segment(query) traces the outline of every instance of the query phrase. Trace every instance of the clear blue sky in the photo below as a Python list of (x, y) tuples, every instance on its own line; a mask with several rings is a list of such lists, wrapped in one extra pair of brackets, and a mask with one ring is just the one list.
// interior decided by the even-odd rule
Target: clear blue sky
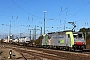
[[(34, 25), (39, 26), (41, 26), (39, 27), (37, 27), (37, 29), (41, 29), (39, 28), (42, 27), (43, 29), (44, 25), (44, 15), (43, 11), (46, 11), (46, 16), (45, 14), (46, 22), (46, 31), (47, 29), (46, 34), (49, 31), (49, 32), (56, 31), (63, 31), (64, 29), (64, 24), (66, 28), (67, 27), (65, 30), (68, 30), (72, 28), (73, 26), (67, 22), (75, 22), (75, 23), (77, 27), (76, 26), (76, 30), (77, 32), (80, 28), (85, 27), (87, 28), (90, 27), (90, 0), (0, 0), (0, 28), (1, 26), (0, 31), (0, 35), (2, 35), (9, 34), (10, 26), (9, 28), (10, 24), (10, 20), (11, 22), (11, 33), (14, 34), (18, 34), (24, 32), (25, 35), (28, 35), (29, 33), (28, 29), (32, 29), (36, 26)], [(41, 31), (37, 31), (38, 35), (40, 32)], [(29, 27), (29, 25), (31, 26), (33, 27)], [(2, 25), (3, 24), (5, 25)], [(24, 26), (21, 26), (22, 25)], [(51, 28), (52, 27), (54, 28)], [(33, 31), (32, 32), (33, 34)]]

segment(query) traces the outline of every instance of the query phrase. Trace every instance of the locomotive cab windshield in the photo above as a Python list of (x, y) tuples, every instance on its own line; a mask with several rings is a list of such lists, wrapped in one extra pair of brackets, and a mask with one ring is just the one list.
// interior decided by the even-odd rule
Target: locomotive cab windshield
[(73, 34), (74, 38), (83, 38), (83, 34)]
[(74, 40), (76, 42), (85, 42), (84, 38), (82, 33), (78, 33), (76, 34), (77, 33), (73, 34)]

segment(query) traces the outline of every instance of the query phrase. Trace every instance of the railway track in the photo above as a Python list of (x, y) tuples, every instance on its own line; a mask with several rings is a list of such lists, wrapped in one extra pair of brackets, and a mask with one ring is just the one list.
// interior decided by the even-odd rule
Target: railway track
[(41, 60), (66, 60), (66, 59), (57, 55), (44, 52), (43, 50), (39, 50), (39, 47), (38, 49), (36, 48), (31, 47), (31, 48), (26, 47), (26, 48), (22, 46), (18, 46), (14, 45), (11, 46), (11, 45), (5, 47), (8, 48), (9, 48), (14, 50), (20, 52), (20, 53), (23, 57), (24, 60), (34, 60), (32, 59)]
[(10, 46), (6, 48), (12, 48), (12, 49), (17, 51), (21, 53), (22, 53), (25, 58), (30, 60), (31, 59), (45, 60), (73, 60), (71, 59), (76, 60), (89, 60), (90, 58), (90, 50), (78, 51), (73, 52), (69, 51), (62, 51), (58, 50), (46, 49), (41, 48), (27, 47), (23, 46), (11, 45), (13, 46), (8, 45)]
[[(53, 54), (45, 53), (41, 51), (32, 50), (24, 49), (15, 49), (14, 47), (14, 50), (19, 51), (26, 54), (26, 53), (35, 57), (32, 58), (36, 59), (41, 60), (47, 59), (50, 60), (61, 60), (59, 59), (65, 60), (65, 59)], [(25, 58), (27, 58), (28, 59), (26, 55)]]

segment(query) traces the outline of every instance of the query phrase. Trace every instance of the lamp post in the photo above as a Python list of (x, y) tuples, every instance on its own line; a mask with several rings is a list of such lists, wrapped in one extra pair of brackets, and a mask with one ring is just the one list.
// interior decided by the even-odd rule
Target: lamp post
[(45, 33), (45, 15), (46, 11), (43, 11), (44, 15), (44, 35)]
[[(42, 34), (42, 27), (38, 26), (36, 27), (40, 27), (40, 37)], [(38, 30), (39, 30), (39, 29), (38, 28)]]
[(1, 25), (5, 25), (10, 27), (9, 32), (8, 39), (8, 43), (10, 41), (11, 29), (11, 19), (10, 21), (10, 25), (4, 24)]
[(31, 39), (31, 28), (30, 30), (30, 41)]

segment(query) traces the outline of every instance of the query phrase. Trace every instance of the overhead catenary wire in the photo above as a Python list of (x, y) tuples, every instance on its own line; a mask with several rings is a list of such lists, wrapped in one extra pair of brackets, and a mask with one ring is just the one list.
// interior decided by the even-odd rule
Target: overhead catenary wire
[[(76, 10), (76, 9), (81, 8), (80, 10), (73, 14), (74, 13), (70, 14), (70, 18), (71, 16), (74, 16), (79, 13), (86, 10), (83, 10), (87, 5), (90, 4), (90, 1), (88, 1), (88, 2), (70, 10), (68, 10), (69, 14), (70, 12)], [(66, 17), (64, 16), (65, 19), (66, 17), (69, 16), (68, 14)], [(81, 7), (82, 7), (82, 8)], [(60, 15), (61, 16), (61, 15)]]
[(29, 12), (28, 12), (20, 6), (15, 2), (12, 0), (13, 2), (14, 3), (20, 8), (24, 11), (29, 14)]
[[(59, 14), (61, 16), (63, 15), (60, 13), (65, 12), (66, 14), (66, 15), (59, 19), (55, 18), (52, 19), (53, 20), (58, 20), (63, 19), (61, 20), (74, 16), (79, 13), (85, 11), (84, 7), (85, 8), (89, 3), (90, 5), (90, 1), (88, 1), (88, 2), (81, 5), (77, 7), (70, 10), (68, 10), (68, 7), (64, 9), (63, 8), (62, 6)], [(74, 13), (70, 14), (70, 12), (75, 10), (79, 8), (81, 8), (81, 9), (73, 14)], [(86, 10), (88, 10), (87, 8)], [(51, 19), (50, 19), (50, 20), (51, 20)]]
[[(23, 11), (25, 10), (27, 14), (30, 13), (24, 9)], [(20, 7), (23, 8), (19, 5), (19, 9)], [(23, 17), (23, 18), (27, 18), (27, 17)], [(32, 20), (33, 20), (33, 17), (32, 17)], [(64, 12), (66, 12), (65, 10)], [(54, 20), (54, 19), (51, 19)], [(80, 12), (82, 12), (80, 11)], [(13, 16), (13, 17), (15, 17)], [(88, 2), (89, 3), (89, 2)], [(34, 15), (33, 16), (34, 16)], [(19, 17), (19, 16), (18, 16)], [(49, 19), (49, 18), (48, 18)], [(55, 19), (56, 20), (56, 19)], [(60, 19), (59, 20), (60, 20)], [(63, 20), (63, 19), (62, 19)]]
[(19, 5), (13, 0), (12, 0), (14, 4), (15, 4), (21, 9), (28, 14), (35, 17), (44, 18), (42, 17), (31, 14)]
[[(74, 14), (71, 15), (74, 16), (79, 13), (85, 10), (81, 10), (85, 7), (86, 7), (86, 4), (87, 6), (90, 2), (90, 1), (86, 3), (82, 5), (80, 5), (80, 6), (75, 8), (71, 10), (68, 10), (68, 8), (66, 13), (65, 11), (66, 15), (66, 16), (63, 16), (65, 17), (60, 19), (65, 19), (72, 16), (70, 15), (69, 17), (69, 14), (67, 15), (67, 12), (70, 12), (77, 9), (78, 8), (82, 8), (80, 7), (85, 6)], [(61, 13), (62, 11), (62, 6), (61, 8)]]
[[(19, 5), (13, 0), (12, 0), (15, 5), (26, 13), (28, 14), (28, 15), (27, 19), (28, 17), (28, 21), (30, 17), (28, 16), (30, 15), (35, 17), (42, 18), (44, 17), (42, 17), (31, 14)], [(3, 14), (1, 15), (0, 16), (12, 17), (12, 16)], [(13, 14), (13, 17), (16, 17), (16, 19), (21, 17), (19, 16), (14, 16)], [(28, 0), (28, 1), (22, 4), (23, 5), (29, 2), (31, 0)], [(14, 5), (12, 4), (9, 8)], [(6, 13), (12, 12), (10, 11)], [(25, 18), (27, 17), (23, 17), (21, 18)]]
[[(17, 4), (16, 2), (12, 0), (14, 3), (15, 4), (21, 9), (27, 13), (30, 14), (30, 13)], [(66, 12), (67, 17), (68, 17), (67, 13), (70, 12), (72, 10), (69, 11), (69, 10)], [(81, 6), (85, 5), (86, 3), (85, 4), (81, 5), (78, 7), (77, 8), (79, 8)], [(31, 13), (31, 17), (33, 15), (35, 18), (35, 15), (32, 14)], [(64, 9), (65, 12), (66, 9), (68, 8)], [(29, 16), (28, 16), (28, 20), (29, 20)], [(27, 17), (23, 17), (23, 18), (27, 18)], [(50, 19), (51, 18), (48, 18), (46, 19)], [(42, 17), (41, 17), (39, 18), (44, 18)], [(54, 18), (52, 19), (53, 21), (54, 19)], [(89, 3), (90, 3), (90, 2), (86, 2)], [(62, 8), (61, 9), (62, 11)], [(78, 11), (78, 13), (79, 13), (79, 12)], [(75, 15), (75, 14), (74, 13), (74, 15)], [(73, 15), (72, 14), (72, 16), (73, 16)], [(14, 16), (13, 15), (13, 17), (14, 17)], [(19, 16), (18, 15), (18, 17), (19, 17)], [(38, 16), (37, 15), (37, 17), (38, 17)], [(33, 18), (32, 19), (33, 21)], [(55, 18), (55, 19), (56, 19), (57, 18)], [(75, 9), (76, 9), (76, 8), (75, 8)]]

